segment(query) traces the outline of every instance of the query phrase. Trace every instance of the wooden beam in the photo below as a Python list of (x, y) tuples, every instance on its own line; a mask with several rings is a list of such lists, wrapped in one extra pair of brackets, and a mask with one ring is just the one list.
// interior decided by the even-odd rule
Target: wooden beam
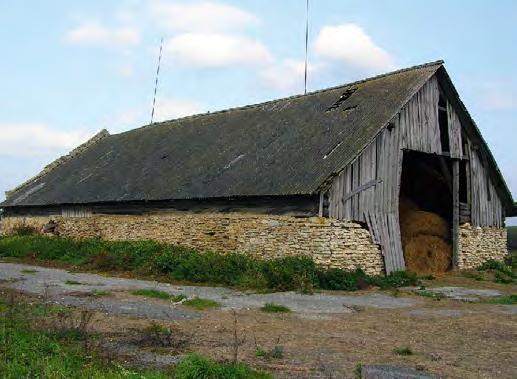
[(358, 187), (354, 190), (344, 195), (343, 199), (342, 197), (342, 202), (344, 203), (351, 198), (357, 194), (365, 190), (382, 182), (382, 180), (380, 179), (374, 179)]
[(452, 176), (453, 198), (453, 225), (452, 229), (453, 251), (452, 262), (453, 268), (457, 268), (459, 261), (459, 196), (459, 160), (452, 160)]

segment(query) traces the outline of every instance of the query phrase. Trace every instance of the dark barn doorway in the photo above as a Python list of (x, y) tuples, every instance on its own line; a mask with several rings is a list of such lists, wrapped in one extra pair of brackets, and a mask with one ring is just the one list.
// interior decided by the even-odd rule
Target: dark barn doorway
[(452, 164), (449, 158), (441, 156), (411, 151), (404, 151), (401, 182), (399, 211), (402, 245), (407, 270), (422, 274), (430, 274), (444, 272), (451, 268), (452, 254), (452, 237), (451, 233), (453, 214)]

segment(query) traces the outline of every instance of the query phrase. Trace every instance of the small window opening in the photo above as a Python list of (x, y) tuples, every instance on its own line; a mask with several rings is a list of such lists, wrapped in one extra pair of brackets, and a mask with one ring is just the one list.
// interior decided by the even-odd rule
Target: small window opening
[(444, 97), (440, 94), (438, 107), (439, 109), (439, 122), (440, 136), (441, 146), (442, 152), (450, 152), (449, 137), (448, 125), (447, 108), (447, 103)]
[(337, 101), (327, 108), (326, 112), (332, 111), (337, 109), (358, 89), (356, 88), (349, 88), (339, 97)]

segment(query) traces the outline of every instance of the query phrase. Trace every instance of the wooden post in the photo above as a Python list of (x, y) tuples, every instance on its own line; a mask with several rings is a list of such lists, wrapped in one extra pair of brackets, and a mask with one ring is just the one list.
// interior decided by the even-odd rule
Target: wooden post
[(318, 213), (319, 217), (323, 217), (323, 213), (324, 197), (324, 192), (322, 191), (320, 192), (319, 201), (319, 211)]
[(453, 220), (452, 233), (453, 249), (452, 264), (454, 269), (458, 267), (459, 249), (459, 160), (452, 160), (452, 170), (453, 204)]

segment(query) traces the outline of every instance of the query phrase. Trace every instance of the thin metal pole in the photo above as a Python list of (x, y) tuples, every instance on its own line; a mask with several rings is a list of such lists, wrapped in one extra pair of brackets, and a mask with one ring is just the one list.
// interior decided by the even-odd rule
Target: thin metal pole
[(307, 94), (307, 87), (308, 67), (308, 54), (309, 34), (309, 0), (306, 0), (306, 23), (305, 44), (305, 62), (304, 83), (304, 94)]
[(159, 74), (160, 70), (160, 66), (162, 55), (163, 42), (163, 38), (162, 36), (160, 43), (160, 48), (158, 62), (156, 74), (155, 83), (154, 93), (153, 100), (151, 117), (150, 124), (154, 123), (153, 122), (155, 110), (156, 99), (158, 83)]

